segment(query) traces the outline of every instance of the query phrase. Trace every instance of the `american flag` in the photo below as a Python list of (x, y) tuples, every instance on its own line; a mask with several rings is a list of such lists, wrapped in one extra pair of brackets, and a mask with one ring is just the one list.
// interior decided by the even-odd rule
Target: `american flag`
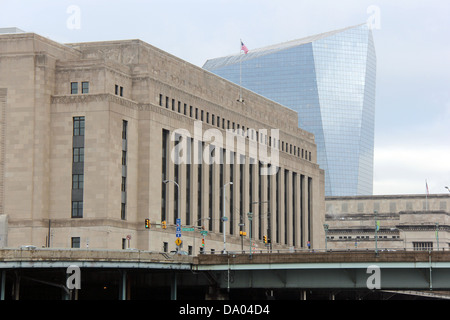
[(241, 39), (241, 50), (244, 51), (245, 54), (247, 54), (249, 50), (248, 49), (244, 44)]

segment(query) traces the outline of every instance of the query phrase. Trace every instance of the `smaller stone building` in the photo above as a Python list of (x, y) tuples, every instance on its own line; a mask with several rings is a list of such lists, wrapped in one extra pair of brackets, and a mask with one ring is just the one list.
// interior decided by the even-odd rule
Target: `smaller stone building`
[(435, 194), (427, 195), (387, 195), (344, 197), (326, 197), (326, 213), (324, 229), (327, 238), (326, 245), (327, 249), (350, 250), (361, 249), (398, 250), (427, 250), (431, 249), (448, 250), (450, 242), (449, 236), (450, 194)]

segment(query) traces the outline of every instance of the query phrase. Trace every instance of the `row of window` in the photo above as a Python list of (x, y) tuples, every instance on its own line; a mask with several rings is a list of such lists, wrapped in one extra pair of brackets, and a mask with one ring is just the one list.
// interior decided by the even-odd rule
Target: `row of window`
[[(77, 82), (71, 82), (70, 89), (71, 94), (79, 94), (79, 83)], [(81, 82), (81, 93), (84, 94), (88, 94), (89, 92), (89, 82), (85, 81), (83, 82)]]
[(160, 106), (185, 115), (200, 121), (204, 121), (209, 124), (217, 126), (218, 128), (235, 130), (244, 136), (247, 133), (246, 137), (269, 146), (303, 159), (311, 161), (311, 152), (299, 147), (264, 134), (253, 129), (247, 128), (248, 132), (246, 132), (246, 127), (216, 115), (210, 113), (193, 106), (189, 106), (185, 103), (182, 105), (181, 101), (177, 101), (161, 94), (159, 96), (159, 104)]
[[(81, 238), (79, 237), (71, 237), (71, 248), (81, 248)], [(129, 240), (126, 238), (122, 238), (122, 249), (126, 249), (130, 247), (129, 246), (127, 243), (129, 243)], [(88, 243), (85, 244), (88, 246)], [(167, 252), (166, 250), (165, 252)]]
[[(84, 173), (79, 173), (80, 167), (81, 166), (84, 172), (84, 141), (83, 146), (75, 145), (73, 147), (73, 157), (72, 190), (84, 190)], [(126, 145), (128, 121), (123, 120), (122, 139), (126, 141), (122, 145), (122, 165), (126, 168), (122, 171), (123, 177), (122, 175), (121, 191), (125, 194), (122, 198), (121, 209), (121, 219), (126, 220), (126, 186), (127, 188), (126, 179), (127, 148)], [(77, 194), (75, 199), (72, 193), (72, 218), (83, 218), (83, 192)], [(85, 131), (85, 117), (73, 117), (73, 136), (78, 137), (84, 137)]]
[[(359, 240), (371, 239), (375, 239), (375, 236), (370, 236), (367, 235), (363, 236), (355, 236), (357, 237), (349, 236), (339, 236), (338, 239), (341, 240), (350, 240), (354, 239)], [(388, 236), (386, 235), (377, 235), (377, 239), (388, 239)], [(393, 235), (392, 237), (391, 235), (391, 239), (398, 239), (401, 237), (397, 235)], [(333, 236), (327, 236), (327, 238), (331, 240), (335, 240), (336, 238)]]
[[(71, 94), (79, 94), (81, 87), (81, 94), (88, 94), (89, 92), (89, 82), (87, 81), (83, 81), (82, 83), (81, 81), (81, 86), (80, 88), (80, 83), (76, 82), (71, 82), (70, 85), (70, 90)], [(119, 96), (123, 97), (124, 92), (124, 88), (123, 87), (116, 84), (115, 87), (115, 95), (119, 95)]]
[[(405, 207), (406, 211), (420, 210), (420, 209), (424, 210), (429, 209), (431, 205), (437, 209), (438, 205), (440, 210), (447, 210), (447, 202), (443, 201), (430, 203), (427, 201), (422, 201), (422, 205), (419, 203), (415, 203), (411, 201), (407, 201), (405, 206), (401, 203), (393, 202), (389, 202), (389, 212), (394, 213), (403, 210), (402, 208)], [(356, 209), (358, 213), (363, 213), (366, 211), (372, 212), (372, 205), (367, 204), (360, 202), (362, 203), (357, 203), (357, 209)], [(341, 204), (341, 213), (350, 213), (349, 204), (345, 202)], [(380, 211), (381, 206), (380, 202), (373, 202), (373, 211)], [(332, 204), (327, 204), (326, 209), (327, 213), (331, 213), (334, 207)], [(399, 207), (401, 208), (397, 208), (397, 204)], [(335, 206), (338, 208), (338, 205)]]
[[(287, 230), (287, 218), (290, 214), (296, 226), (292, 233), (292, 243), (296, 246), (296, 230), (302, 234), (310, 234), (310, 225), (306, 226), (301, 223), (303, 215), (310, 217), (311, 211), (311, 196), (312, 178), (292, 171), (292, 177), (289, 177), (290, 171), (281, 169), (277, 172), (273, 184), (270, 175), (259, 175), (263, 167), (261, 162), (253, 164), (251, 160), (248, 170), (249, 177), (248, 181), (244, 181), (246, 167), (242, 164), (238, 165), (229, 165), (227, 175), (222, 162), (219, 166), (198, 164), (196, 176), (194, 174), (193, 166), (188, 165), (182, 177), (177, 162), (173, 163), (174, 180), (178, 187), (173, 189), (173, 217), (167, 209), (167, 204), (169, 200), (166, 183), (162, 182), (161, 197), (161, 221), (174, 221), (181, 215), (178, 211), (178, 188), (184, 188), (187, 193), (191, 186), (191, 181), (196, 181), (197, 191), (196, 189), (197, 204), (195, 208), (192, 204), (190, 195), (186, 197), (186, 225), (197, 224), (202, 225), (202, 220), (209, 219), (208, 231), (213, 231), (213, 220), (226, 215), (230, 222), (227, 226), (229, 234), (236, 234), (234, 221), (244, 218), (238, 212), (250, 212), (255, 209), (253, 195), (254, 190), (258, 200), (263, 198), (263, 186), (260, 182), (266, 179), (267, 197), (266, 202), (270, 202), (271, 190), (275, 190), (276, 199), (272, 200), (275, 204), (274, 222), (275, 228), (269, 231), (274, 242), (287, 244), (289, 240), (286, 234), (280, 234), (281, 226), (281, 215), (285, 216), (283, 229)], [(162, 164), (161, 173), (163, 182), (168, 178), (170, 153), (168, 145), (170, 134), (168, 130), (162, 129)], [(222, 190), (215, 190), (216, 186), (213, 180), (215, 176), (214, 170), (218, 170), (218, 185), (222, 188), (228, 182), (240, 183), (235, 187), (240, 187), (240, 195), (237, 202), (232, 189), (236, 186), (232, 184), (227, 185), (227, 195), (225, 200)], [(258, 213), (258, 223), (254, 225), (256, 233), (255, 238), (261, 239), (267, 230), (262, 229), (262, 219), (269, 219), (267, 215), (263, 217), (263, 208), (260, 201)], [(198, 151), (203, 154), (206, 147), (204, 142), (188, 138), (187, 146), (191, 146), (190, 150), (194, 149), (194, 144), (198, 144)], [(296, 196), (292, 197), (292, 207), (288, 203), (290, 194), (301, 196), (300, 201), (308, 203), (308, 207), (302, 206), (297, 209)], [(213, 212), (214, 196), (219, 203), (219, 212)], [(284, 174), (284, 190), (291, 189), (291, 193), (287, 192), (281, 193), (282, 174)], [(226, 156), (227, 150), (222, 148), (217, 151), (223, 158)], [(248, 210), (244, 206), (244, 198), (248, 198)], [(223, 211), (223, 201), (227, 202), (225, 215)], [(237, 181), (233, 179), (235, 170), (238, 170)], [(248, 193), (244, 191), (244, 184), (248, 184)], [(206, 198), (209, 204), (204, 209), (203, 205)], [(219, 224), (219, 232), (223, 232), (223, 225)], [(258, 177), (258, 182), (253, 180), (255, 173)], [(232, 151), (230, 157), (235, 158), (236, 154)], [(207, 174), (208, 179), (204, 181), (203, 174)], [(284, 208), (280, 206), (284, 201)], [(303, 242), (299, 245), (303, 246)]]

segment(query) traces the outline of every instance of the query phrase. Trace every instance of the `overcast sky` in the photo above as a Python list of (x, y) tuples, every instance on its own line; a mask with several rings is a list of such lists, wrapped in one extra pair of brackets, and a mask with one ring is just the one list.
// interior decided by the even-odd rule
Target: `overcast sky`
[(238, 53), (241, 38), (249, 49), (262, 47), (367, 22), (372, 25), (377, 56), (377, 79), (374, 175), (374, 194), (424, 194), (426, 179), (431, 193), (449, 193), (444, 187), (450, 184), (450, 0), (387, 0), (383, 1), (347, 0), (155, 0), (146, 1), (130, 0), (125, 1), (63, 0), (0, 0), (0, 27), (16, 27), (45, 36), (62, 43), (128, 39), (140, 39), (200, 67), (208, 59)]

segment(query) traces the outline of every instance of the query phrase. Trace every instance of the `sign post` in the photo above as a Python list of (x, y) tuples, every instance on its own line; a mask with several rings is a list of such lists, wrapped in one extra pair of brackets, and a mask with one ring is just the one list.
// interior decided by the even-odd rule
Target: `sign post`
[(182, 245), (181, 236), (181, 220), (182, 219), (178, 218), (176, 220), (176, 238), (177, 238), (175, 242), (177, 246), (177, 251), (179, 251), (180, 247), (181, 243)]

